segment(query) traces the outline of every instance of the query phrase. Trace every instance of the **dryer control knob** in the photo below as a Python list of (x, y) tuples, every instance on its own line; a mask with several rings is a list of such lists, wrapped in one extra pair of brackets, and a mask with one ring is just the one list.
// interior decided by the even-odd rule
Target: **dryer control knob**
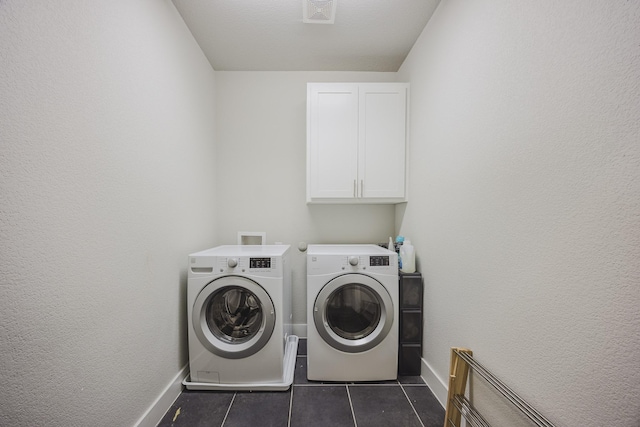
[(350, 256), (348, 259), (350, 265), (355, 266), (357, 266), (359, 262), (359, 260), (357, 256)]
[(229, 258), (227, 262), (228, 267), (233, 268), (235, 268), (236, 267), (238, 263), (237, 259), (233, 258)]

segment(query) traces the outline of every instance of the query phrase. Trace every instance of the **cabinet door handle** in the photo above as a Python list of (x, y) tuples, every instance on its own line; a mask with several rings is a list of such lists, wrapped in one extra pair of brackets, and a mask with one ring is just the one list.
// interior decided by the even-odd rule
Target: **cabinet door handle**
[(361, 179), (360, 186), (360, 197), (364, 197), (363, 179), (362, 181)]
[(356, 198), (357, 196), (357, 185), (356, 181), (358, 181), (354, 179), (353, 184), (353, 197)]

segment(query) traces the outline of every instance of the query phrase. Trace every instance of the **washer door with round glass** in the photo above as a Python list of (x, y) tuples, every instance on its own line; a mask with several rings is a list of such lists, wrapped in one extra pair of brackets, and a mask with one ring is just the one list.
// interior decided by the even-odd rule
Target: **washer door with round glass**
[(388, 292), (382, 284), (368, 276), (357, 274), (347, 274), (333, 279), (323, 287), (316, 298), (313, 310), (314, 323), (318, 332), (326, 342), (334, 348), (345, 352), (356, 353), (368, 350), (376, 346), (387, 336), (394, 322), (394, 316), (393, 303)]
[(267, 292), (255, 282), (247, 278), (232, 276), (228, 276), (214, 280), (205, 286), (195, 300), (192, 313), (192, 321), (194, 330), (203, 346), (213, 353), (222, 357), (233, 359), (245, 358), (254, 354), (264, 347), (272, 335), (275, 325), (275, 312), (273, 303)]

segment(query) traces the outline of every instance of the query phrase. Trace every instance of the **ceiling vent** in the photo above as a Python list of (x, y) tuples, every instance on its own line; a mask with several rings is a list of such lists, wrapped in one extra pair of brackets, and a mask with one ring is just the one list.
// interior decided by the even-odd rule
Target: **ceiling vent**
[(303, 22), (306, 23), (329, 24), (333, 24), (335, 20), (335, 11), (337, 0), (303, 0)]

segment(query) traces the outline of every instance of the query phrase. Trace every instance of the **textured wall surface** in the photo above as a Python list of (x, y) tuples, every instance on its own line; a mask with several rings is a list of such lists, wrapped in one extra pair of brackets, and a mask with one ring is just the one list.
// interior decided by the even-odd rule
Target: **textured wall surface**
[[(395, 210), (400, 232), (413, 240), (425, 282), (425, 333), (424, 360), (442, 381), (447, 381), (450, 346), (470, 346), (476, 357), (561, 427), (639, 426), (640, 412), (640, 228), (640, 3), (635, 1), (600, 2), (548, 1), (533, 2), (443, 0), (399, 72), (399, 80), (411, 82), (412, 102), (410, 203)], [(522, 425), (505, 408), (487, 398), (477, 380), (473, 398), (484, 407), (492, 425)]]
[(306, 83), (316, 81), (394, 81), (396, 73), (310, 72), (216, 72), (218, 175), (218, 228), (219, 244), (235, 244), (237, 231), (266, 231), (268, 243), (281, 242), (292, 245), (293, 305), (295, 332), (306, 337), (306, 254), (298, 251), (298, 242), (317, 243), (369, 243), (384, 242), (394, 233), (394, 205), (306, 205)]
[[(184, 296), (186, 253), (235, 241), (237, 231), (266, 231), (269, 243), (386, 241), (395, 215), (397, 227), (414, 242), (425, 281), (425, 360), (443, 382), (447, 379), (449, 346), (471, 346), (478, 358), (561, 426), (638, 426), (640, 386), (640, 291), (640, 74), (640, 8), (637, 2), (517, 2), (444, 0), (399, 73), (396, 80), (411, 82), (412, 103), (410, 203), (397, 206), (307, 206), (304, 201), (305, 83), (314, 80), (395, 80), (396, 76), (341, 73), (220, 73), (216, 76), (169, 1), (147, 0), (102, 2), (0, 2), (0, 374), (0, 425), (34, 426), (132, 425), (187, 362)], [(499, 403), (485, 398), (479, 382), (474, 397), (496, 425), (520, 425), (516, 417)], [(295, 301), (304, 301), (304, 255), (294, 250)], [(293, 322), (305, 323), (305, 312), (298, 308)]]
[(215, 240), (214, 73), (169, 0), (99, 1), (30, 2), (0, 1), (0, 296), (0, 426), (133, 426), (187, 362), (185, 315), (186, 255)]

